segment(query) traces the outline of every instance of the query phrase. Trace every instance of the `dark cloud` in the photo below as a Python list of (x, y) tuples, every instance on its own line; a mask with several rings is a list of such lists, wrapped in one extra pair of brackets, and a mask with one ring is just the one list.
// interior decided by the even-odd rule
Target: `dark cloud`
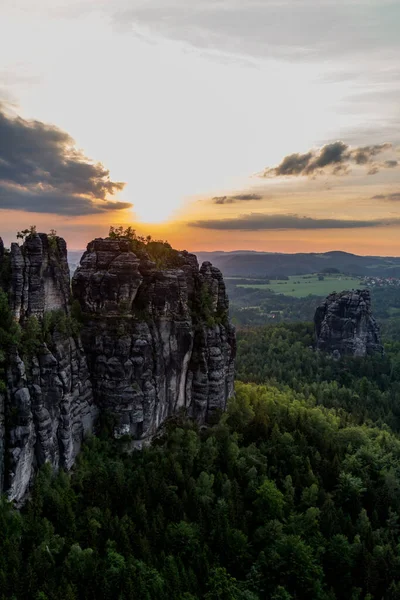
[(400, 192), (394, 192), (396, 193), (382, 194), (376, 195), (371, 198), (374, 200), (383, 200), (392, 201), (397, 202), (395, 201), (400, 201)]
[(111, 181), (109, 171), (101, 164), (92, 162), (75, 148), (73, 139), (65, 132), (53, 126), (37, 121), (27, 121), (19, 117), (12, 118), (8, 116), (0, 104), (0, 208), (23, 210), (31, 212), (49, 212), (57, 214), (81, 215), (121, 209), (131, 207), (129, 203), (112, 201), (108, 198), (124, 187), (124, 183)]
[(391, 148), (391, 144), (387, 143), (382, 144), (366, 146), (359, 148), (353, 150), (350, 154), (350, 158), (352, 158), (358, 165), (362, 165), (370, 163), (372, 158), (376, 156), (382, 152)]
[(333, 229), (348, 229), (374, 227), (400, 223), (400, 219), (382, 220), (347, 220), (314, 218), (292, 214), (277, 214), (273, 215), (256, 213), (250, 213), (231, 219), (200, 220), (189, 223), (190, 226), (207, 229), (220, 230), (236, 230), (247, 231), (270, 230), (295, 229), (302, 230)]
[(314, 172), (315, 170), (322, 169), (327, 166), (332, 165), (336, 165), (345, 161), (348, 157), (348, 146), (341, 141), (339, 141), (323, 146), (319, 153), (314, 156), (312, 161), (308, 164), (307, 171), (310, 172)]
[(11, 186), (0, 182), (0, 209), (15, 210), (19, 210), (28, 212), (47, 213), (69, 216), (76, 216), (102, 213), (114, 210), (118, 210), (130, 208), (131, 204), (126, 202), (110, 201), (105, 200), (98, 202), (82, 196), (72, 195), (55, 190), (41, 191), (31, 191), (21, 186)]
[(274, 171), (276, 176), (287, 175), (299, 175), (303, 173), (308, 167), (313, 156), (314, 155), (310, 152), (302, 155), (298, 153), (286, 156), (282, 161), (280, 165), (274, 169), (269, 169), (265, 173), (269, 172)]
[(268, 178), (283, 176), (313, 176), (330, 173), (334, 175), (343, 175), (349, 173), (350, 164), (363, 165), (369, 166), (368, 174), (372, 174), (378, 172), (380, 167), (385, 168), (393, 168), (398, 165), (397, 161), (392, 160), (388, 160), (380, 164), (374, 162), (375, 157), (381, 153), (390, 149), (392, 145), (388, 143), (365, 146), (364, 147), (352, 148), (347, 144), (342, 141), (338, 141), (328, 144), (317, 150), (312, 150), (304, 154), (297, 153), (286, 156), (278, 166), (265, 169), (261, 176)]
[(217, 196), (212, 198), (213, 203), (218, 205), (227, 204), (231, 204), (244, 201), (256, 201), (261, 200), (264, 196), (255, 193), (251, 194), (239, 194), (232, 196)]

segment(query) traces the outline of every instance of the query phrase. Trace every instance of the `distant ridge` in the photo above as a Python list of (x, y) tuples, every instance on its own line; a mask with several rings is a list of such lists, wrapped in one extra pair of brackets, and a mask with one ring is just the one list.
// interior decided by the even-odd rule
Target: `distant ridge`
[(268, 254), (266, 255), (275, 254), (280, 254), (282, 253), (265, 251), (247, 250), (241, 250), (225, 251), (221, 251), (215, 250), (217, 251), (200, 251), (198, 252), (194, 251), (192, 252), (196, 255), (217, 255), (215, 254), (224, 255), (247, 254), (258, 254), (263, 255)]
[(396, 277), (400, 277), (400, 257), (362, 256), (338, 250), (334, 250), (323, 253), (274, 253), (251, 251), (232, 251), (228, 252), (220, 251), (196, 253), (200, 261), (208, 260), (221, 270), (225, 276), (242, 276), (265, 277), (273, 275), (304, 275), (310, 273), (320, 272), (328, 268), (335, 268), (341, 272), (359, 276)]
[[(239, 250), (229, 251), (218, 250), (206, 252), (195, 252), (200, 262), (209, 261), (222, 271), (225, 276), (243, 276), (264, 277), (272, 275), (302, 275), (310, 273), (320, 272), (327, 268), (335, 268), (341, 272), (359, 276), (396, 277), (400, 277), (400, 257), (363, 256), (338, 250), (333, 250), (322, 253), (315, 252), (309, 253), (293, 253), (263, 252), (252, 250)], [(75, 270), (82, 254), (82, 250), (70, 250), (68, 256), (68, 260), (72, 272)]]

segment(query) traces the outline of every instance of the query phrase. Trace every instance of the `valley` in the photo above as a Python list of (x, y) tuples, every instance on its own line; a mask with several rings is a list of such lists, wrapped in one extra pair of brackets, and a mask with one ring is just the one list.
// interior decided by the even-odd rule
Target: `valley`
[[(309, 296), (317, 296), (322, 297), (336, 291), (340, 291), (343, 289), (352, 289), (363, 288), (366, 284), (358, 278), (340, 274), (323, 275), (315, 274), (297, 275), (288, 276), (287, 280), (268, 280), (268, 283), (260, 284), (258, 279), (254, 285), (249, 278), (248, 283), (241, 283), (236, 285), (243, 288), (263, 290), (270, 290), (277, 294), (283, 294), (286, 296), (292, 296), (298, 298), (303, 298)], [(226, 278), (226, 282), (235, 285), (235, 278)]]

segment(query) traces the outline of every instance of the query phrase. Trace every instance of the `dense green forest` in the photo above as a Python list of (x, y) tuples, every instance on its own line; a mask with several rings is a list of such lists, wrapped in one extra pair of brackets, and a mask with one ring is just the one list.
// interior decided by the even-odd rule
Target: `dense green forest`
[(238, 355), (236, 375), (238, 379), (245, 382), (266, 383), (276, 386), (283, 390), (289, 389), (304, 394), (306, 398), (314, 397), (317, 403), (326, 407), (346, 410), (359, 425), (365, 422), (372, 424), (387, 425), (395, 432), (400, 432), (400, 342), (388, 341), (385, 345), (385, 357), (369, 356), (364, 359), (345, 357), (338, 361), (323, 353), (314, 351), (313, 346), (314, 338), (313, 325), (309, 323), (293, 323), (274, 326), (258, 327), (240, 331), (238, 335)]
[(400, 394), (400, 356), (398, 343), (388, 342), (384, 358), (334, 360), (312, 350), (312, 326), (307, 324), (283, 324), (239, 332), (237, 374), (236, 394), (215, 426), (201, 429), (181, 416), (169, 421), (153, 446), (131, 453), (128, 439), (112, 440), (109, 433), (110, 423), (104, 422), (98, 436), (87, 441), (71, 476), (63, 472), (54, 475), (47, 466), (38, 473), (29, 503), (19, 513), (3, 498), (0, 508), (0, 600), (118, 600), (141, 599), (271, 600), (400, 599)]
[(3, 500), (0, 513), (0, 586), (2, 599), (165, 599), (273, 599), (400, 598), (399, 536), (400, 532), (400, 441), (389, 429), (356, 425), (349, 414), (315, 405), (315, 399), (288, 389), (237, 383), (237, 394), (219, 424), (201, 433), (190, 422), (171, 423), (164, 437), (151, 447), (131, 455), (123, 451), (123, 443), (92, 438), (81, 455), (72, 478), (62, 472), (53, 476), (46, 467), (38, 475), (31, 499), (20, 515)]

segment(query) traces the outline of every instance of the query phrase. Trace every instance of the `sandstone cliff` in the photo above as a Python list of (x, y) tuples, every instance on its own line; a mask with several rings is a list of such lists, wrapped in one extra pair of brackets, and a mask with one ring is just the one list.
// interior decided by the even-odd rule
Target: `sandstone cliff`
[(3, 483), (10, 499), (20, 501), (24, 496), (37, 466), (49, 462), (56, 468), (61, 467), (70, 468), (79, 450), (84, 434), (92, 430), (97, 413), (85, 354), (79, 337), (68, 330), (66, 318), (70, 308), (70, 280), (65, 241), (58, 237), (50, 237), (45, 234), (30, 235), (21, 247), (12, 243), (10, 255), (2, 259), (9, 261), (10, 279), (8, 292), (12, 311), (22, 330), (29, 339), (26, 344), (9, 352), (7, 363), (4, 417), (5, 421), (4, 442), (5, 453), (3, 458), (5, 465)]
[[(28, 237), (22, 246), (13, 243), (9, 254), (0, 243), (0, 271), (2, 286), (9, 296), (12, 311), (21, 328), (23, 340), (8, 350), (3, 390), (0, 394), (0, 490), (6, 491), (10, 499), (19, 502), (25, 497), (36, 468), (48, 461), (54, 467), (71, 468), (85, 435), (94, 429), (99, 413), (113, 414), (115, 421), (115, 435), (129, 434), (140, 445), (151, 437), (166, 418), (181, 409), (200, 423), (211, 422), (218, 411), (224, 410), (228, 396), (233, 394), (235, 335), (228, 319), (228, 302), (221, 273), (207, 262), (199, 269), (196, 256), (183, 252), (170, 251), (166, 259), (153, 261), (144, 248), (126, 239), (97, 239), (90, 243), (73, 278), (71, 291), (66, 244), (60, 237), (37, 234)], [(82, 324), (77, 328), (70, 316), (72, 303), (79, 304)]]
[(379, 327), (372, 314), (371, 307), (371, 299), (369, 290), (357, 290), (331, 294), (317, 309), (314, 317), (316, 337), (316, 345), (318, 349), (334, 354), (335, 356), (346, 355), (358, 356), (362, 357), (374, 353), (383, 353), (383, 347), (381, 343)]
[(60, 237), (43, 234), (28, 236), (22, 247), (15, 243), (11, 244), (11, 272), (12, 276), (11, 295), (12, 308), (17, 319), (20, 320), (32, 315), (42, 319), (45, 312), (60, 309), (67, 312), (70, 301), (70, 277), (67, 256), (66, 242)]
[(90, 243), (73, 278), (72, 285), (74, 298), (79, 301), (85, 322), (82, 332), (82, 339), (89, 365), (96, 401), (101, 408), (118, 416), (117, 435), (126, 433), (141, 441), (151, 436), (165, 419), (182, 408), (192, 417), (201, 422), (210, 421), (217, 410), (224, 410), (227, 399), (233, 392), (235, 341), (234, 332), (228, 320), (228, 302), (221, 272), (205, 262), (200, 270), (195, 255), (180, 253), (174, 257), (175, 266), (165, 264), (161, 269), (144, 253), (139, 257), (133, 252), (129, 240), (98, 239)]

